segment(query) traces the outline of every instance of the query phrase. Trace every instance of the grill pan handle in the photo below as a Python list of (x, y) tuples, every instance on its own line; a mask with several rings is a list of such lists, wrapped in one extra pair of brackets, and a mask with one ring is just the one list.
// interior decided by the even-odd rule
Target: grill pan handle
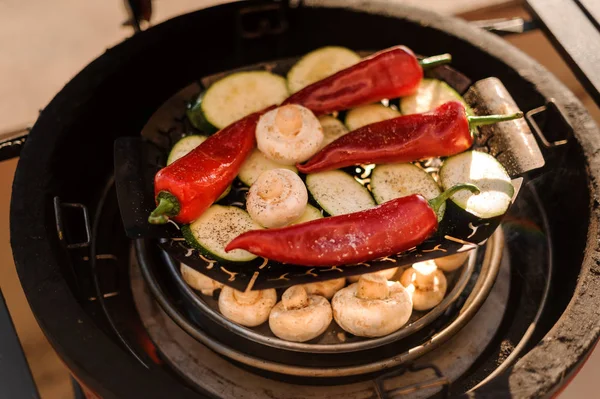
[(4, 161), (19, 156), (21, 150), (26, 141), (29, 134), (30, 128), (29, 126), (26, 126), (4, 132), (0, 132), (0, 161)]

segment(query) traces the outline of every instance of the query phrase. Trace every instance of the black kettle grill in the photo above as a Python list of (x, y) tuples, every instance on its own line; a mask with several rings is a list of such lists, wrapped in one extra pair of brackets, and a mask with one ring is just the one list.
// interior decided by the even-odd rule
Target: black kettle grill
[[(437, 397), (536, 397), (555, 394), (592, 351), (600, 333), (600, 283), (597, 179), (600, 174), (600, 132), (576, 97), (540, 65), (499, 38), (459, 20), (408, 7), (372, 1), (344, 8), (336, 1), (294, 3), (246, 1), (218, 6), (178, 17), (139, 33), (108, 51), (81, 71), (41, 113), (20, 153), (11, 206), (11, 241), (18, 272), (32, 310), (52, 345), (90, 397), (165, 397), (332, 398)], [(208, 316), (210, 300), (200, 301), (178, 276), (175, 263), (152, 240), (126, 238), (114, 186), (113, 147), (117, 138), (138, 137), (152, 119), (171, 106), (184, 110), (192, 88), (204, 88), (203, 78), (265, 61), (292, 59), (324, 45), (342, 45), (362, 52), (380, 49), (403, 43), (421, 54), (453, 53), (453, 67), (472, 83), (496, 76), (526, 116), (546, 165), (524, 175), (519, 195), (498, 231), (472, 256), (468, 267), (452, 283), (461, 287), (446, 308), (416, 332), (391, 345), (346, 353), (304, 353), (298, 348), (277, 348), (257, 343), (251, 334), (239, 334), (230, 326), (217, 326)], [(150, 126), (165, 138), (172, 134), (172, 117), (165, 126), (158, 122)], [(13, 140), (13, 150), (23, 144)]]

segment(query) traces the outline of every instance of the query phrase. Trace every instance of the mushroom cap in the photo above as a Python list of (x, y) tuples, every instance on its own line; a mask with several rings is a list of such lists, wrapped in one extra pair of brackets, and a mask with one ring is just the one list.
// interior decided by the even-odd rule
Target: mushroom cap
[(412, 312), (412, 303), (410, 295), (400, 283), (388, 281), (381, 275), (373, 274), (362, 275), (358, 283), (352, 284), (336, 293), (332, 300), (333, 314), (335, 320), (342, 329), (357, 336), (370, 337), (378, 337), (390, 334), (404, 325), (409, 319)]
[[(398, 267), (393, 267), (395, 268), (386, 269), (371, 273), (369, 274), (379, 274), (383, 276), (388, 280), (390, 280), (397, 273), (398, 269)], [(353, 283), (358, 282), (359, 278), (363, 275), (354, 275), (356, 276), (351, 276), (347, 278), (347, 279), (349, 283)]]
[(466, 251), (443, 257), (437, 258), (434, 261), (438, 268), (446, 272), (450, 272), (455, 270), (462, 266), (468, 258), (470, 254), (470, 251)]
[(284, 165), (292, 165), (305, 161), (320, 150), (324, 137), (322, 126), (316, 116), (307, 108), (297, 104), (287, 104), (267, 112), (261, 116), (257, 124), (256, 133), (257, 147), (267, 158)]
[(274, 306), (269, 316), (269, 325), (273, 334), (282, 339), (295, 342), (304, 342), (312, 339), (322, 334), (329, 326), (332, 320), (332, 312), (330, 304), (324, 297), (316, 295), (308, 295), (304, 287), (299, 285), (288, 288), (284, 293), (281, 301)]
[(223, 287), (223, 284), (205, 275), (186, 265), (182, 263), (180, 265), (180, 270), (182, 277), (186, 283), (194, 289), (200, 292), (205, 295), (213, 295), (214, 291)]
[(413, 266), (405, 270), (399, 280), (412, 296), (413, 308), (420, 311), (428, 310), (438, 305), (444, 298), (447, 288), (447, 281), (442, 271), (438, 269), (433, 261), (426, 261), (413, 264)]
[(346, 283), (346, 278), (342, 277), (342, 278), (335, 279), (304, 284), (303, 285), (309, 295), (319, 295), (324, 297), (327, 299), (331, 299), (335, 293), (344, 287)]
[(244, 292), (238, 291), (230, 287), (224, 286), (219, 297), (218, 304), (220, 312), (228, 319), (241, 325), (249, 327), (257, 326), (263, 323), (268, 319), (270, 311), (277, 301), (277, 295), (275, 289), (270, 289)]
[(308, 199), (308, 195), (306, 187), (300, 177), (295, 173), (287, 169), (280, 169), (269, 170), (262, 172), (254, 183), (249, 189), (246, 202), (246, 208), (252, 219), (265, 227), (269, 228), (282, 227), (296, 220), (302, 216), (306, 210)]

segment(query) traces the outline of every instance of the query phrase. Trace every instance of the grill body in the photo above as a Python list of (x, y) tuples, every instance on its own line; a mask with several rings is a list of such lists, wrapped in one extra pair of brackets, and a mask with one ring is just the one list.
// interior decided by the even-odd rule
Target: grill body
[[(552, 99), (557, 109), (562, 112), (572, 132), (568, 145), (543, 149), (547, 165), (531, 181), (548, 218), (527, 226), (528, 202), (522, 204), (524, 217), (506, 221), (507, 243), (512, 246), (515, 258), (523, 257), (519, 276), (511, 275), (511, 290), (518, 289), (523, 302), (506, 314), (498, 334), (522, 329), (523, 312), (536, 313), (536, 302), (526, 300), (539, 294), (542, 269), (535, 267), (536, 260), (524, 257), (531, 243), (528, 235), (541, 231), (547, 241), (554, 272), (550, 288), (551, 306), (539, 321), (523, 357), (503, 376), (480, 388), (481, 392), (510, 392), (519, 397), (553, 394), (588, 355), (600, 335), (600, 235), (598, 230), (600, 159), (600, 132), (576, 97), (540, 65), (502, 40), (458, 20), (407, 7), (373, 2), (348, 9), (337, 8), (342, 2), (324, 2), (292, 8), (275, 3), (240, 2), (219, 6), (178, 17), (140, 33), (108, 51), (75, 76), (41, 113), (22, 152), (14, 183), (11, 210), (11, 241), (18, 272), (32, 310), (54, 348), (78, 379), (101, 397), (189, 398), (202, 396), (152, 356), (152, 347), (138, 360), (113, 333), (130, 324), (128, 341), (148, 342), (128, 291), (127, 273), (118, 273), (129, 260), (131, 243), (117, 232), (118, 220), (98, 218), (98, 203), (113, 172), (113, 142), (119, 137), (138, 135), (151, 115), (170, 96), (200, 77), (268, 60), (298, 56), (323, 45), (339, 45), (357, 49), (379, 49), (402, 43), (423, 54), (453, 53), (454, 67), (476, 81), (493, 75), (502, 81), (523, 111), (535, 110)], [(106, 293), (106, 284), (94, 282), (94, 272), (112, 270), (121, 277), (117, 302), (91, 300), (99, 284)], [(498, 356), (491, 347), (478, 367), (457, 383), (457, 393), (474, 385), (492, 370)], [(89, 232), (84, 228), (85, 220), (73, 204), (84, 204), (91, 215)], [(113, 320), (106, 320), (101, 305), (119, 308)], [(95, 256), (104, 254), (116, 254), (117, 261)], [(108, 239), (88, 240), (103, 233)]]

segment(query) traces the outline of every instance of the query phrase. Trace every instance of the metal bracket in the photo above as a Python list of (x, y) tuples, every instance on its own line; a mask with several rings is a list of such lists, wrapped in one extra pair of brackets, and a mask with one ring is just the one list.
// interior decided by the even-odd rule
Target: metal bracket
[(249, 39), (253, 39), (269, 35), (279, 35), (286, 31), (288, 27), (288, 23), (285, 14), (285, 8), (283, 3), (271, 3), (245, 7), (238, 10), (238, 27), (242, 38)]
[[(542, 143), (547, 148), (552, 148), (564, 145), (568, 143), (568, 139), (572, 132), (572, 128), (561, 110), (555, 102), (554, 99), (551, 99), (547, 104), (528, 111), (525, 115), (526, 119)], [(550, 117), (557, 116), (567, 131), (568, 132), (565, 138), (553, 141), (550, 141), (543, 132), (534, 117), (535, 116), (548, 111)]]
[(0, 132), (0, 161), (7, 160), (18, 156), (22, 148), (26, 141), (28, 136), (31, 129), (29, 124), (9, 131), (4, 132)]
[(525, 20), (519, 17), (513, 18), (504, 18), (485, 20), (471, 21), (470, 24), (480, 28), (497, 34), (501, 36), (511, 34), (518, 34), (537, 29), (534, 21), (530, 20)]
[(128, 14), (128, 19), (122, 25), (130, 25), (133, 29), (135, 34), (136, 34), (142, 31), (142, 22), (145, 21), (149, 23), (152, 15), (152, 0), (125, 0), (125, 7)]
[(54, 207), (57, 231), (60, 242), (65, 242), (65, 232), (62, 212), (62, 208), (76, 208), (82, 210), (86, 235), (86, 240), (78, 243), (65, 243), (67, 249), (85, 248), (89, 246), (91, 242), (91, 227), (90, 220), (87, 208), (85, 205), (78, 203), (62, 203), (59, 197), (54, 197)]
[[(99, 254), (95, 256), (96, 261), (97, 260), (111, 260), (118, 263), (118, 259), (115, 255), (111, 254)], [(102, 293), (102, 297), (105, 299), (115, 297), (119, 295), (119, 291), (115, 290), (107, 293)], [(91, 296), (86, 299), (91, 302), (98, 300), (98, 296)], [(89, 257), (85, 256), (83, 258), (84, 261), (89, 261), (90, 259)]]
[[(412, 393), (424, 389), (436, 387), (441, 387), (441, 397), (445, 398), (449, 397), (451, 381), (446, 377), (443, 374), (439, 368), (432, 364), (419, 366), (411, 365), (391, 372), (378, 377), (373, 380), (377, 396), (378, 399), (391, 399)], [(423, 381), (418, 383), (392, 389), (387, 391), (384, 386), (384, 382), (403, 375), (407, 372), (412, 372), (414, 373), (428, 369), (434, 371), (436, 377), (428, 380)]]

